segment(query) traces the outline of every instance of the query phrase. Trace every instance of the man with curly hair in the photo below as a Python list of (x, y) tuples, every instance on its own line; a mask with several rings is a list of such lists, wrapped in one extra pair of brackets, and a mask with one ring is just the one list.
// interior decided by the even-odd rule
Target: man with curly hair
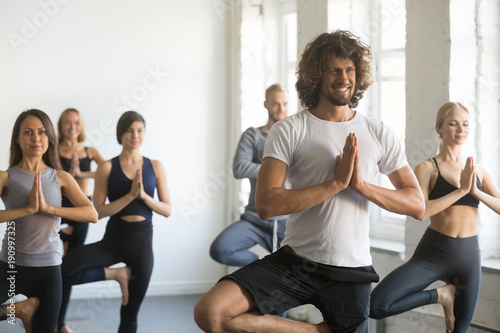
[[(401, 145), (391, 130), (380, 121), (366, 116), (354, 110), (371, 82), (369, 62), (371, 58), (370, 48), (349, 32), (339, 31), (320, 35), (307, 45), (299, 65), (296, 87), (305, 110), (276, 123), (269, 133), (264, 152), (264, 159), (258, 176), (256, 202), (259, 215), (263, 220), (277, 215), (290, 214), (284, 239), (278, 251), (225, 277), (200, 299), (195, 308), (195, 321), (205, 332), (367, 332), (371, 283), (380, 279), (373, 268), (370, 254), (368, 205), (370, 201), (389, 211), (421, 218), (425, 204), (417, 180), (408, 164)], [(324, 321), (318, 324), (301, 323), (269, 315), (306, 303), (314, 304), (322, 313)], [(387, 189), (373, 184), (377, 171), (388, 176), (395, 189)], [(292, 184), (292, 189), (284, 189), (286, 179)]]

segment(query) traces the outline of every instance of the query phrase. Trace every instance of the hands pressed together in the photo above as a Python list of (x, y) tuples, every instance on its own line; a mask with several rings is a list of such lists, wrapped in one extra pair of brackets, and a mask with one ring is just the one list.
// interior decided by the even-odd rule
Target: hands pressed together
[(473, 196), (478, 191), (477, 184), (475, 180), (476, 178), (476, 173), (474, 161), (473, 157), (469, 156), (466, 161), (465, 168), (461, 171), (460, 180), (460, 189), (464, 190), (466, 194), (467, 193), (471, 193)]
[(71, 166), (69, 172), (75, 179), (81, 176), (80, 164), (78, 156), (78, 155), (76, 152), (72, 154)]
[(132, 183), (131, 189), (128, 195), (132, 195), (130, 196), (135, 199), (135, 198), (144, 199), (147, 194), (144, 190), (144, 187), (142, 181), (142, 170), (138, 169)]
[(342, 154), (339, 157), (337, 161), (335, 175), (333, 181), (338, 183), (343, 189), (350, 187), (356, 192), (359, 192), (364, 183), (364, 182), (361, 176), (359, 162), (359, 155), (357, 143), (357, 138), (355, 133), (349, 133), (346, 139)]
[(32, 215), (38, 212), (43, 212), (48, 213), (50, 207), (46, 202), (43, 193), (42, 189), (41, 176), (41, 172), (36, 172), (35, 175), (33, 185), (29, 195), (29, 209)]

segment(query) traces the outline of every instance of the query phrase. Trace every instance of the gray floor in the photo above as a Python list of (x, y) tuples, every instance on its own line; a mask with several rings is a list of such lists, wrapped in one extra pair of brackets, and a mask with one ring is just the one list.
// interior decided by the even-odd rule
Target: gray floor
[[(193, 309), (195, 304), (202, 295), (184, 295), (176, 296), (147, 297), (143, 303), (139, 315), (139, 326), (138, 333), (164, 332), (181, 333), (202, 332), (196, 325), (193, 319)], [(120, 299), (108, 299), (104, 302), (100, 302), (93, 300), (72, 300), (69, 307), (67, 317), (67, 323), (79, 333), (113, 333), (117, 332), (119, 321), (119, 317)]]

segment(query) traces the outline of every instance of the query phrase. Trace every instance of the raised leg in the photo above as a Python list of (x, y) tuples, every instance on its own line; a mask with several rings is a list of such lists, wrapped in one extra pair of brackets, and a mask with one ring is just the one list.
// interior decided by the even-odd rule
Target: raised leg
[(105, 276), (105, 280), (114, 280), (118, 282), (120, 286), (122, 293), (122, 304), (127, 306), (129, 295), (128, 284), (131, 277), (131, 272), (132, 272), (130, 267), (126, 266), (127, 267), (113, 268), (104, 268)]
[(453, 332), (455, 319), (454, 312), (454, 306), (456, 287), (452, 284), (448, 284), (442, 287), (437, 288), (438, 296), (438, 304), (441, 304), (443, 307), (445, 318), (445, 323), (447, 332)]
[(300, 332), (329, 333), (331, 331), (325, 322), (316, 325), (298, 322), (271, 315), (262, 315), (255, 306), (251, 294), (232, 280), (223, 280), (217, 284), (200, 299), (197, 303), (194, 310), (194, 318), (198, 326), (205, 332), (215, 332), (219, 333), (226, 332), (285, 332), (289, 333)]

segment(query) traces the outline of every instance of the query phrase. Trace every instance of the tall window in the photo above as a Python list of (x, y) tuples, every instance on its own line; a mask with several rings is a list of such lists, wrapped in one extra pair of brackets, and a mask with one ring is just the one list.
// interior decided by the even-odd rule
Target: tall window
[(289, 103), (288, 108), (289, 114), (296, 113), (300, 109), (298, 98), (295, 87), (296, 79), (297, 57), (297, 15), (294, 2), (290, 1), (282, 3), (281, 20), (282, 21), (281, 38), (282, 43), (280, 48), (281, 52), (281, 83), (285, 86), (289, 93)]
[[(405, 46), (406, 42), (405, 35), (406, 21), (405, 0), (384, 0), (366, 1), (344, 0), (329, 0), (329, 30), (348, 29), (372, 47), (373, 58), (372, 65), (372, 71), (374, 78), (374, 83), (368, 90), (360, 104), (358, 111), (382, 120), (393, 130), (404, 148), (405, 132)], [(370, 213), (371, 221), (371, 237), (401, 242), (404, 240), (404, 224), (406, 217), (388, 212), (372, 204)], [(378, 183), (384, 187), (393, 188), (390, 182), (386, 176), (379, 176)]]
[[(256, 127), (264, 125), (267, 121), (268, 116), (267, 111), (263, 106), (265, 95), (265, 90), (270, 84), (279, 83), (289, 91), (289, 114), (295, 113), (298, 109), (298, 100), (295, 88), (295, 73), (297, 65), (297, 19), (295, 1), (287, 0), (257, 1), (242, 1), (241, 44), (241, 132), (251, 126)], [(243, 180), (240, 187), (239, 198), (241, 210), (247, 204), (250, 191), (250, 184), (247, 180)]]
[[(498, 129), (500, 125), (500, 115), (499, 104), (500, 60), (498, 56), (500, 49), (500, 33), (498, 29), (500, 8), (498, 1), (488, 0), (475, 1), (454, 0), (450, 1), (450, 35), (451, 39), (450, 84), (450, 100), (462, 102), (469, 110), (471, 122), (471, 132), (465, 148), (466, 154), (475, 156), (476, 163), (484, 167), (490, 175), (496, 185), (500, 187), (500, 135)], [(500, 237), (499, 216), (484, 205), (480, 205), (478, 227), (482, 258), (499, 258), (500, 252)]]
[[(394, 131), (403, 147), (405, 139), (406, 121), (405, 76), (405, 47), (406, 41), (405, 37), (406, 19), (405, 4), (404, 0), (397, 1), (389, 0), (379, 0), (376, 4), (374, 20), (379, 23), (373, 26), (372, 45), (374, 51), (375, 69), (375, 81), (373, 87), (374, 94), (373, 99), (373, 107), (374, 115), (383, 121)], [(404, 224), (406, 220), (406, 216), (391, 213), (383, 209), (372, 207), (371, 222), (371, 237), (396, 241), (404, 241)], [(393, 188), (387, 177), (380, 175), (380, 182), (384, 187)]]

